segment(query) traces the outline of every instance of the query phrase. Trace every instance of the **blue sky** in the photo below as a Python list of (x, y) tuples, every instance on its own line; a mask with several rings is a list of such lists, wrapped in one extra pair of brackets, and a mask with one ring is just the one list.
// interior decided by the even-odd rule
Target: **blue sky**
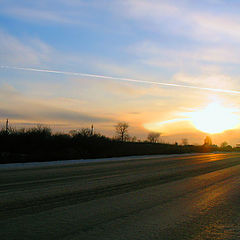
[[(0, 0), (0, 65), (3, 66), (59, 70), (138, 79), (148, 81), (155, 81), (193, 86), (239, 90), (240, 36), (240, 1), (209, 0), (199, 1), (188, 0), (174, 1), (138, 0), (88, 1), (74, 0), (10, 1)], [(212, 93), (208, 91), (159, 86), (148, 84), (122, 82), (111, 80), (57, 74), (22, 71), (14, 69), (0, 69), (0, 117), (2, 121), (7, 117), (17, 126), (39, 123), (49, 124), (59, 130), (67, 131), (74, 128), (89, 126), (93, 122), (99, 131), (110, 136), (113, 135), (114, 124), (119, 121), (129, 121), (132, 134), (144, 138), (150, 129), (146, 129), (146, 124), (168, 121), (181, 118), (183, 112), (205, 107), (212, 101), (218, 101), (227, 108), (239, 106), (239, 96), (235, 94)], [(182, 132), (170, 131), (171, 127), (154, 129), (162, 132), (171, 142), (185, 136), (198, 143), (204, 135), (183, 124)], [(228, 137), (230, 142), (238, 143), (237, 134), (232, 137)]]

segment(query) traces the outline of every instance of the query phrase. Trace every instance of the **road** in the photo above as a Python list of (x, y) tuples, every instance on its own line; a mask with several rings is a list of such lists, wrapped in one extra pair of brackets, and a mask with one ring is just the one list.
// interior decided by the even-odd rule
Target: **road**
[(198, 240), (205, 239), (240, 239), (240, 154), (234, 153), (218, 154), (210, 154), (188, 155), (149, 159), (124, 161), (70, 164), (63, 166), (42, 166), (27, 168), (18, 168), (0, 169), (0, 240), (21, 239), (57, 239), (70, 240), (89, 239), (138, 240), (159, 239), (163, 240), (190, 239)]

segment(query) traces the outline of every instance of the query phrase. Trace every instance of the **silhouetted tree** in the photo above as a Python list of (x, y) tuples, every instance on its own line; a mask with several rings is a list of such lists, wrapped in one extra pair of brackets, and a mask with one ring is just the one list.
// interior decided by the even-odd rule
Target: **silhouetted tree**
[(221, 143), (220, 147), (223, 148), (227, 147), (228, 145), (229, 144), (225, 141), (222, 143)]
[(220, 145), (222, 146), (220, 146), (223, 151), (232, 151), (232, 146), (230, 145), (225, 141)]
[[(38, 125), (37, 126), (26, 130), (26, 134), (33, 137), (39, 137), (43, 138), (50, 137), (52, 135), (52, 131), (51, 128), (48, 127), (40, 124)], [(21, 129), (23, 130), (19, 130), (25, 132), (25, 130)], [(16, 132), (18, 132), (17, 130)]]
[(186, 145), (184, 146), (188, 145), (188, 139), (187, 138), (183, 138), (182, 141), (182, 145)]
[(225, 151), (232, 151), (233, 149), (234, 148), (230, 145), (228, 145), (225, 147)]
[(115, 127), (116, 135), (117, 139), (118, 139), (122, 141), (127, 141), (129, 138), (128, 132), (129, 124), (125, 122), (119, 122)]
[(82, 128), (80, 131), (80, 133), (82, 136), (89, 137), (92, 135), (92, 130), (89, 128)]
[(148, 141), (152, 143), (157, 143), (159, 140), (161, 133), (151, 132), (150, 132), (147, 137)]
[[(32, 128), (27, 128), (17, 129), (9, 126), (9, 133), (6, 133), (6, 129), (4, 125), (0, 131), (0, 163), (21, 162), (42, 161), (68, 159), (93, 158), (104, 157), (111, 157), (133, 155), (161, 154), (174, 153), (199, 152), (209, 152), (218, 150), (217, 146), (211, 145), (198, 146), (188, 145), (187, 147), (174, 144), (163, 143), (159, 144), (149, 144), (149, 141), (141, 141), (138, 139), (136, 143), (134, 137), (129, 139), (128, 130), (129, 125), (123, 122), (118, 124), (116, 130), (118, 130), (118, 139), (124, 141), (128, 140), (128, 142), (123, 144), (119, 142), (97, 133), (96, 132), (92, 133), (92, 128), (84, 128), (72, 131), (71, 134), (59, 133), (52, 133), (51, 129), (42, 125)], [(222, 151), (232, 151), (232, 146), (228, 145)]]
[(210, 137), (209, 136), (205, 136), (207, 137), (204, 139), (204, 145), (209, 146), (213, 145), (212, 144), (212, 141)]
[(92, 136), (92, 129), (88, 128), (80, 128), (82, 129), (72, 130), (68, 133), (72, 136), (75, 136), (80, 135), (84, 137), (88, 137)]
[(138, 137), (134, 136), (130, 138), (131, 142), (137, 142), (137, 138)]

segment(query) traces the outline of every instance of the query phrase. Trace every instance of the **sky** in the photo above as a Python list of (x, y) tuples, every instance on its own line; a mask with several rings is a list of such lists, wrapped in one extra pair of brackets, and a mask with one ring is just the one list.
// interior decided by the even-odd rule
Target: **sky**
[[(12, 126), (17, 128), (45, 124), (57, 131), (67, 131), (93, 125), (97, 131), (108, 136), (114, 136), (114, 126), (119, 122), (124, 121), (130, 123), (129, 133), (145, 140), (149, 131), (161, 132), (163, 141), (181, 143), (181, 139), (186, 138), (190, 144), (202, 144), (205, 136), (211, 134), (214, 143), (219, 144), (225, 140), (233, 145), (240, 142), (240, 44), (240, 2), (236, 0), (205, 0), (201, 1), (187, 0), (114, 0), (110, 1), (100, 0), (85, 1), (79, 0), (43, 0), (39, 1), (19, 0), (0, 0), (0, 121), (2, 125), (8, 117)], [(213, 134), (206, 129), (220, 122), (226, 125), (223, 131)], [(219, 109), (219, 113), (215, 115), (212, 105)], [(197, 116), (201, 123), (195, 121)], [(210, 89), (222, 89), (217, 91)]]

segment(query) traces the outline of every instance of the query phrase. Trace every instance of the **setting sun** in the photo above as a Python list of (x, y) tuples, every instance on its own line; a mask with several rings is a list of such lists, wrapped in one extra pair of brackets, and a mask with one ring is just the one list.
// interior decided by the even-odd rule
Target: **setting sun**
[(191, 121), (195, 127), (199, 130), (203, 132), (209, 133), (211, 134), (220, 133), (226, 130), (235, 128), (238, 123), (239, 123), (239, 119), (235, 113), (235, 109), (229, 108), (227, 108), (223, 106), (218, 103), (211, 103), (204, 109), (191, 113), (190, 116)]

